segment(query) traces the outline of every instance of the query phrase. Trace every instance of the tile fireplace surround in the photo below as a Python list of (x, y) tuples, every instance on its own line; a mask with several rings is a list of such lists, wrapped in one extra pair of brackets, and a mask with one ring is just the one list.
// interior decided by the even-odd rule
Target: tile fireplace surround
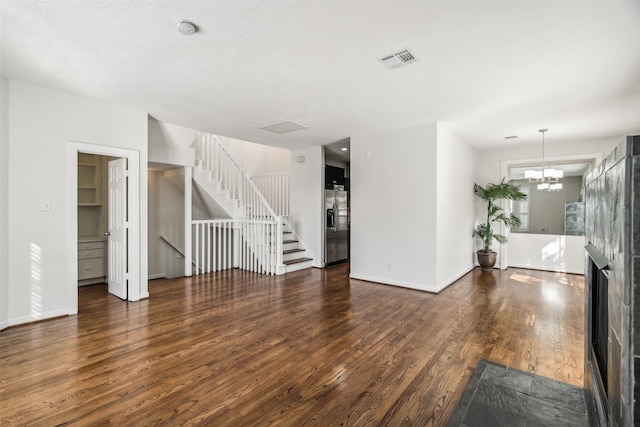
[[(587, 286), (585, 294), (587, 322), (585, 330), (587, 334), (586, 344), (585, 385), (588, 411), (592, 425), (609, 426), (627, 426), (640, 425), (640, 161), (640, 136), (629, 136), (586, 178), (584, 195), (586, 206), (586, 237), (590, 256), (585, 277)], [(603, 292), (596, 292), (601, 281), (605, 283)], [(598, 347), (598, 335), (603, 337)], [(600, 352), (593, 349), (601, 346)]]

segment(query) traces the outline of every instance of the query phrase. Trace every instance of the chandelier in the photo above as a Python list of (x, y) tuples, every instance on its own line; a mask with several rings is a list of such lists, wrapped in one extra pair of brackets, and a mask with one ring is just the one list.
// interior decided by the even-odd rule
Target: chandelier
[(542, 134), (542, 166), (541, 170), (533, 169), (529, 170), (525, 170), (524, 177), (530, 181), (528, 182), (537, 182), (537, 189), (543, 191), (559, 191), (563, 185), (558, 180), (563, 177), (563, 170), (545, 167), (545, 153), (544, 134), (549, 129), (538, 129)]

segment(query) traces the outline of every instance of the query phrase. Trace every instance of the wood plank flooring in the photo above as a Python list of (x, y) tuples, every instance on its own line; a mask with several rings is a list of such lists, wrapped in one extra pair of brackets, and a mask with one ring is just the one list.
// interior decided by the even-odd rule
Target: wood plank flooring
[(151, 299), (133, 303), (124, 302), (106, 293), (106, 284), (83, 287), (79, 289), (80, 311), (78, 315), (6, 329), (0, 333), (0, 426), (106, 425), (325, 426), (445, 426), (477, 364), (482, 358), (582, 387), (584, 334), (583, 276), (515, 269), (484, 274), (477, 268), (438, 295), (348, 279), (348, 264), (328, 268), (305, 270), (274, 278), (236, 270), (195, 277), (150, 282)]

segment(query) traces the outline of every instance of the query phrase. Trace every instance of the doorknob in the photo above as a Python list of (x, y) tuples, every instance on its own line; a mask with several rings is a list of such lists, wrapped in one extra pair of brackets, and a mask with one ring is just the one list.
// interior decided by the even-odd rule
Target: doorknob
[(112, 234), (108, 231), (103, 234), (108, 237)]

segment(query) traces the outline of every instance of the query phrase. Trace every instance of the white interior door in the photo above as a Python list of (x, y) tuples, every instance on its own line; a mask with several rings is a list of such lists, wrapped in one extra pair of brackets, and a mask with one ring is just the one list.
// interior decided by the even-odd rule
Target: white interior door
[(122, 299), (127, 299), (127, 226), (127, 176), (126, 172), (127, 158), (122, 158), (109, 161), (108, 172), (108, 230), (107, 234), (108, 238), (108, 292)]

